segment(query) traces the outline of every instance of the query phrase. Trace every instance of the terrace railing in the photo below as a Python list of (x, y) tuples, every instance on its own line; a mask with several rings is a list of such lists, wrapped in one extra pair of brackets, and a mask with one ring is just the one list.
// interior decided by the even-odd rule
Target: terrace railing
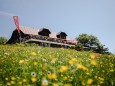
[[(21, 40), (21, 42), (24, 42), (30, 39), (34, 39), (38, 40), (36, 39), (40, 40), (53, 42), (67, 44), (71, 44), (72, 46), (72, 43), (68, 43), (66, 39), (56, 38), (51, 38), (47, 36), (35, 35), (31, 35), (29, 36), (23, 37)], [(73, 43), (73, 45), (74, 45), (74, 44)]]

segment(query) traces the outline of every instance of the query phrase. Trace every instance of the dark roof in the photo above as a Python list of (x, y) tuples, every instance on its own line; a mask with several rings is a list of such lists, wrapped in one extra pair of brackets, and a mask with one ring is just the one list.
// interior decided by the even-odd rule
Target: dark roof
[(68, 35), (64, 32), (58, 32), (57, 35), (64, 34), (66, 36)]
[[(57, 33), (56, 32), (52, 32), (49, 36), (52, 38), (57, 38)], [(67, 35), (66, 40), (71, 40)]]
[(49, 29), (45, 28), (41, 28), (43, 29), (39, 29), (39, 32), (41, 32), (45, 30), (50, 34), (51, 33)]

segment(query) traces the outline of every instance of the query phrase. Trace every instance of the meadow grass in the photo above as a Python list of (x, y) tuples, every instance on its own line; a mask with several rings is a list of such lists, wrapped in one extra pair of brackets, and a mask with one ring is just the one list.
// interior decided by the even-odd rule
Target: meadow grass
[(115, 55), (111, 55), (99, 54), (94, 53), (90, 51), (84, 52), (86, 51), (79, 52), (75, 50), (70, 49), (56, 48), (50, 48), (40, 47), (38, 46), (32, 47), (21, 45), (0, 45), (0, 86), (115, 86)]

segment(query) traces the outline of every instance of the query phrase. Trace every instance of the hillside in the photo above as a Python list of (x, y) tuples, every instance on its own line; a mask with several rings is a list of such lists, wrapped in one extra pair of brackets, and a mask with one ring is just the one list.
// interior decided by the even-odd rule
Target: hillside
[(87, 52), (80, 52), (73, 50), (69, 49), (57, 48), (47, 48), (39, 47), (37, 46), (33, 47), (22, 45), (0, 45), (0, 86), (115, 86), (115, 56), (113, 55), (109, 55), (95, 54), (92, 52), (91, 51)]

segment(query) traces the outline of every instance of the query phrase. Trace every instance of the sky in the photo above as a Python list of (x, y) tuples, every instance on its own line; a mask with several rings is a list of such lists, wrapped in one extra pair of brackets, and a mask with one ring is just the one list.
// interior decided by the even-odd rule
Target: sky
[(77, 37), (81, 34), (84, 33), (98, 37), (99, 41), (106, 47), (108, 47), (110, 52), (115, 53), (115, 38), (114, 40), (115, 34), (115, 0), (0, 0), (0, 36), (3, 36), (9, 39), (11, 36), (12, 32), (16, 27), (13, 20), (13, 16), (18, 16), (20, 26), (24, 26), (38, 28), (43, 28), (43, 27), (47, 28), (52, 32), (58, 32), (62, 31), (67, 33), (67, 34), (71, 39), (75, 39)]

